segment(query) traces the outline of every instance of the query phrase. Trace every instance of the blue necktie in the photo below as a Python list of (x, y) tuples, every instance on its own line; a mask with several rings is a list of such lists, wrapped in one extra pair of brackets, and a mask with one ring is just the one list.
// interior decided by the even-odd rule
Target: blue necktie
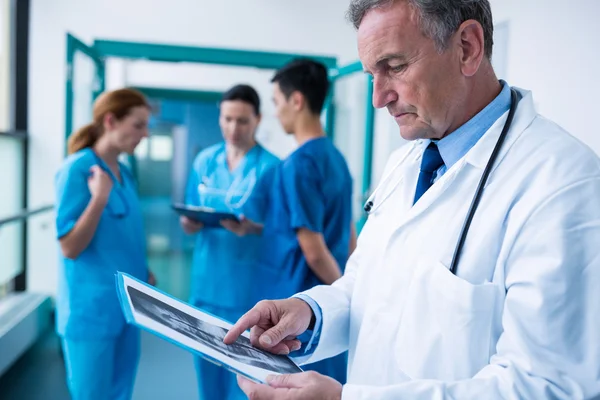
[(425, 150), (422, 157), (422, 161), (418, 180), (413, 204), (415, 204), (420, 198), (431, 186), (433, 184), (434, 172), (438, 170), (444, 163), (437, 146), (434, 142), (431, 142)]

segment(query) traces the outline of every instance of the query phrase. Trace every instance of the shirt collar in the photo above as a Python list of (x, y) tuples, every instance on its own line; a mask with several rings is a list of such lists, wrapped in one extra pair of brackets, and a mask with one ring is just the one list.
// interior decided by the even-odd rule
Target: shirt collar
[(499, 80), (502, 85), (502, 89), (499, 95), (481, 111), (472, 118), (466, 123), (453, 132), (442, 139), (436, 142), (445, 166), (446, 170), (450, 169), (453, 165), (466, 155), (469, 151), (504, 113), (510, 109), (511, 97), (510, 87), (505, 81)]

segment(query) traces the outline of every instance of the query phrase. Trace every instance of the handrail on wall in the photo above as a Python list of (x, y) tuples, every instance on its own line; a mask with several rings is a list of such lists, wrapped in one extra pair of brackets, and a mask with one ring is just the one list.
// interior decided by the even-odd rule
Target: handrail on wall
[(0, 227), (6, 224), (22, 220), (25, 220), (32, 216), (50, 211), (55, 207), (52, 205), (48, 205), (32, 210), (25, 210), (20, 213), (10, 217), (6, 218), (0, 219)]

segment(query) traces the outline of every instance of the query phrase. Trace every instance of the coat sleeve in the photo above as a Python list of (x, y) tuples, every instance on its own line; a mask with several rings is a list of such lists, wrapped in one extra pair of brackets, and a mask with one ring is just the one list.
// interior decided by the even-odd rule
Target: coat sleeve
[(325, 285), (317, 286), (301, 294), (307, 296), (317, 303), (321, 311), (321, 331), (314, 334), (319, 336), (318, 345), (314, 348), (314, 352), (303, 357), (295, 357), (296, 361), (303, 364), (311, 363), (335, 356), (347, 350), (349, 343), (350, 304), (357, 272), (360, 265), (360, 237), (359, 244), (347, 263), (344, 275), (330, 286)]

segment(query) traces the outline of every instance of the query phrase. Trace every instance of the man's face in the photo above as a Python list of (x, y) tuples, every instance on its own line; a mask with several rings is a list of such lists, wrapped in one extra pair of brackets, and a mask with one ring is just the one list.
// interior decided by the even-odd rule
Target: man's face
[(287, 134), (291, 134), (293, 133), (295, 121), (297, 117), (297, 112), (294, 108), (291, 96), (288, 99), (285, 95), (281, 90), (279, 85), (276, 81), (273, 85), (273, 100), (275, 107), (276, 111), (276, 115), (282, 127)]
[(374, 84), (373, 105), (378, 108), (386, 107), (399, 125), (401, 136), (408, 140), (432, 138), (441, 138), (458, 127), (454, 121), (465, 93), (463, 85), (464, 79), (460, 67), (460, 46), (456, 46), (453, 37), (448, 48), (442, 53), (438, 53), (434, 40), (424, 36), (418, 24), (418, 14), (406, 1), (398, 1), (387, 7), (371, 10), (364, 17), (358, 30), (358, 45), (359, 55), (366, 72), (372, 75)]

